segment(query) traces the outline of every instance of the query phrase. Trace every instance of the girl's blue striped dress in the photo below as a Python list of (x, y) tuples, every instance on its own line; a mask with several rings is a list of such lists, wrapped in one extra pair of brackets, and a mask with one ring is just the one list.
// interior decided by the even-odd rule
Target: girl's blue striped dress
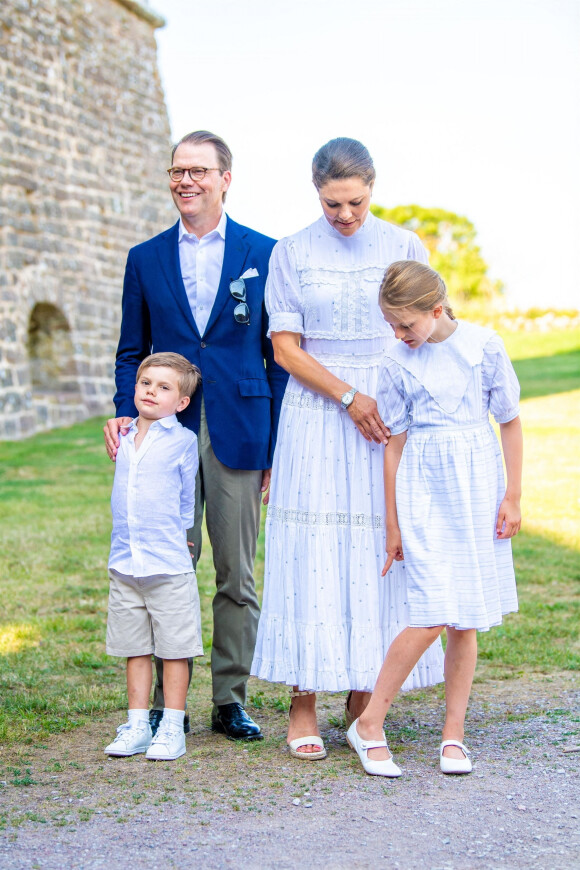
[(519, 384), (500, 337), (491, 330), (459, 321), (455, 332), (441, 343), (426, 343), (414, 350), (401, 342), (390, 348), (379, 372), (377, 401), (381, 415), (393, 434), (408, 433), (397, 475), (396, 486), (397, 510), (403, 545), (410, 625), (418, 627), (444, 624), (458, 628), (486, 630), (502, 621), (503, 614), (518, 610), (511, 541), (496, 539), (495, 528), (498, 509), (506, 491), (500, 447), (488, 415), (491, 411), (497, 423), (507, 423), (519, 414)]

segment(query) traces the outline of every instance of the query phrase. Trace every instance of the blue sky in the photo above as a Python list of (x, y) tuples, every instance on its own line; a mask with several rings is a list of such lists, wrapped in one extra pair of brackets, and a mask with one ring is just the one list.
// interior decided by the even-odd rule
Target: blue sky
[(300, 229), (321, 213), (310, 177), (311, 157), (320, 145), (342, 134), (362, 140), (372, 153), (378, 173), (373, 200), (386, 207), (412, 202), (465, 214), (474, 223), (491, 275), (504, 281), (509, 300), (521, 307), (579, 307), (580, 173), (580, 5), (578, 0), (362, 0), (295, 0), (291, 3), (278, 0), (151, 0), (151, 6), (167, 19), (167, 27), (157, 31), (160, 69), (174, 138), (201, 127), (223, 135), (234, 153), (234, 179), (228, 195), (228, 213), (235, 219), (277, 238)]

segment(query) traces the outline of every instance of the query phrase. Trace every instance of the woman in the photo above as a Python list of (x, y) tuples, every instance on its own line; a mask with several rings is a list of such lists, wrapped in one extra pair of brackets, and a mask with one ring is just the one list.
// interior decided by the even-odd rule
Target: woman
[[(378, 308), (378, 290), (386, 267), (396, 259), (428, 260), (417, 235), (377, 219), (368, 211), (376, 172), (367, 149), (355, 140), (339, 137), (322, 146), (313, 159), (313, 177), (324, 215), (309, 227), (277, 243), (270, 261), (266, 300), (276, 361), (290, 373), (279, 424), (266, 529), (266, 557), (264, 595), (252, 673), (260, 678), (293, 686), (288, 737), (291, 754), (311, 761), (327, 755), (316, 723), (315, 692), (351, 690), (347, 699), (347, 724), (363, 711), (389, 645), (408, 623), (403, 563), (396, 563), (385, 579), (380, 576), (384, 562), (385, 532), (382, 457), (389, 434), (378, 413), (375, 396), (379, 365), (392, 334)], [(404, 685), (405, 689), (430, 685), (443, 679), (441, 649), (438, 641), (422, 658)]]

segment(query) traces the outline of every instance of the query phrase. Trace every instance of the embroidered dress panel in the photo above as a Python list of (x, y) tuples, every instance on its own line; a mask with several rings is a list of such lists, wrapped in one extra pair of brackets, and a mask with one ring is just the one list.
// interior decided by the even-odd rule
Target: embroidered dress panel
[[(341, 406), (289, 378), (281, 412), (266, 525), (265, 589), (252, 672), (261, 678), (319, 691), (372, 690), (389, 644), (408, 622), (407, 598), (404, 567), (399, 565), (384, 579), (380, 577), (385, 547), (382, 446), (367, 443)], [(367, 395), (375, 396), (380, 363), (394, 339), (378, 308), (378, 289), (386, 266), (395, 259), (414, 258), (426, 263), (426, 253), (415, 235), (369, 216), (353, 237), (344, 238), (323, 217), (311, 226), (274, 246), (265, 294), (272, 332), (289, 331), (300, 334), (303, 349), (338, 377)], [(405, 689), (429, 685), (443, 679), (440, 642), (429, 650), (407, 680)]]
[(496, 515), (505, 492), (501, 451), (489, 418), (490, 411), (498, 423), (506, 423), (518, 416), (519, 384), (500, 338), (491, 331), (460, 321), (454, 333), (443, 342), (410, 349), (399, 343), (390, 349), (379, 374), (378, 397), (379, 410), (394, 433), (407, 431), (407, 438), (397, 475), (397, 506), (405, 559), (411, 625), (419, 626), (444, 625), (485, 630), (502, 622), (502, 615), (518, 609), (510, 540), (496, 539), (495, 530)]

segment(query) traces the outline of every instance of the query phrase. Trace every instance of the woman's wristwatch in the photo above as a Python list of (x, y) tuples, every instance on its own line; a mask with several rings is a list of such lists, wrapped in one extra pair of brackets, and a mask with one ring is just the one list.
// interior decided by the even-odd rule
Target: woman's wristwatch
[(352, 388), (341, 396), (341, 408), (346, 411), (351, 404), (352, 404), (354, 397), (359, 390)]

